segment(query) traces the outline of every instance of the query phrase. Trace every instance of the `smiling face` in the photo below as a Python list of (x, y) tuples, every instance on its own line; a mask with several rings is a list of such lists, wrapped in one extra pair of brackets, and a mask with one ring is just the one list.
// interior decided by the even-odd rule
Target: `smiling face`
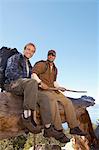
[(47, 60), (50, 62), (54, 62), (54, 61), (56, 57), (55, 55), (51, 54), (50, 53), (47, 57)]
[(32, 57), (36, 50), (35, 46), (31, 43), (27, 44), (24, 48), (24, 52), (23, 52), (25, 57), (28, 58), (28, 59)]

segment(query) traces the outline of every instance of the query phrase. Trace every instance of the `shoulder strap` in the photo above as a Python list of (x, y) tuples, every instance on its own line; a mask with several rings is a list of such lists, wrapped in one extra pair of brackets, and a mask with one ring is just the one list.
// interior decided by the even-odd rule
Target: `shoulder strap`
[(20, 71), (23, 69), (22, 63), (23, 61), (23, 55), (21, 53), (20, 56), (18, 63), (18, 67)]
[(55, 79), (53, 80), (56, 80), (57, 76), (57, 71), (58, 73), (57, 68), (54, 63), (54, 67), (55, 75)]

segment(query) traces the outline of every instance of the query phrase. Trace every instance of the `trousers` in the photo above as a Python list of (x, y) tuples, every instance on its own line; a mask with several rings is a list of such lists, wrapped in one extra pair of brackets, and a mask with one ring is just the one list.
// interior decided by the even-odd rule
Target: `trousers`
[(47, 96), (50, 104), (52, 119), (53, 123), (57, 130), (59, 130), (63, 129), (62, 124), (61, 118), (59, 110), (58, 101), (63, 105), (65, 113), (66, 120), (68, 124), (69, 128), (73, 128), (78, 126), (78, 122), (76, 116), (75, 110), (73, 105), (71, 101), (71, 100), (66, 97), (60, 92), (56, 93), (55, 91), (49, 91), (41, 90), (42, 94)]
[(35, 112), (38, 104), (40, 108), (40, 111), (42, 122), (43, 125), (51, 123), (52, 121), (50, 106), (49, 102), (48, 97), (46, 94), (44, 97), (40, 91), (38, 91), (38, 85), (36, 81), (37, 80), (26, 78), (22, 78), (20, 79), (19, 79), (15, 81), (11, 82), (11, 84), (5, 86), (6, 91), (7, 91), (20, 96), (23, 96), (23, 109), (29, 110), (27, 109), (29, 109), (33, 111), (35, 110)]

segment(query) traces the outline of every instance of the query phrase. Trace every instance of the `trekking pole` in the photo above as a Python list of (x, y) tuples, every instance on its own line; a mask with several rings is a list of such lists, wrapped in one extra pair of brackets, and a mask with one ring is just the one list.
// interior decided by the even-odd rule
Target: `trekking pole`
[[(73, 90), (65, 89), (64, 87), (65, 90), (64, 91), (72, 92), (81, 93), (87, 93), (87, 91), (83, 91)], [(54, 91), (61, 90), (60, 86), (59, 88), (50, 88), (47, 90), (53, 90)]]
[(87, 91), (82, 91), (72, 90), (66, 89), (66, 91), (72, 92), (83, 93), (87, 93)]

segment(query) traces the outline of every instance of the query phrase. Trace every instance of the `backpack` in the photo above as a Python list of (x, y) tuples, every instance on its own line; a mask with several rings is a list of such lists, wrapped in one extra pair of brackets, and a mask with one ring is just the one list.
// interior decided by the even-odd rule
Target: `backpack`
[(4, 88), (5, 76), (5, 71), (7, 64), (7, 62), (8, 58), (9, 58), (13, 55), (17, 53), (19, 53), (17, 49), (15, 48), (12, 49), (7, 47), (2, 47), (0, 50), (0, 87), (2, 92)]

